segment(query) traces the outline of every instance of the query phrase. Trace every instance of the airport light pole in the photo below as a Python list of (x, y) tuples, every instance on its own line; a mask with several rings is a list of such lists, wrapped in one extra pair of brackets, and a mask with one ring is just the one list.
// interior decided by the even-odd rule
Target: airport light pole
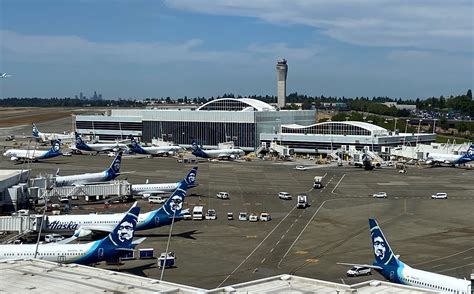
[[(164, 272), (165, 269), (168, 256), (168, 253), (171, 236), (174, 223), (175, 216), (177, 208), (178, 207), (175, 207), (173, 212), (173, 216), (170, 228), (167, 244), (165, 252), (165, 259), (164, 259), (161, 271), (160, 280), (161, 281), (163, 280)], [(159, 260), (158, 262), (160, 262)]]

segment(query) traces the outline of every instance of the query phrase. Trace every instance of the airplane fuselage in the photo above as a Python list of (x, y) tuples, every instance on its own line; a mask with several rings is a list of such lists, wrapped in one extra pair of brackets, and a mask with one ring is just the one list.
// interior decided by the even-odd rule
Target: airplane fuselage
[(58, 176), (54, 179), (56, 179), (56, 186), (63, 186), (82, 185), (91, 183), (111, 181), (116, 177), (112, 177), (107, 171), (103, 171), (103, 172), (92, 173), (88, 173), (77, 175), (62, 176)]
[(469, 281), (435, 273), (412, 268), (400, 261), (398, 261), (399, 265), (398, 267), (393, 267), (385, 266), (382, 270), (378, 270), (386, 279), (397, 283), (425, 288), (443, 292), (463, 294), (469, 294), (470, 283)]
[(2, 155), (8, 157), (10, 157), (12, 161), (13, 160), (23, 160), (21, 159), (38, 160), (43, 159), (50, 158), (61, 155), (61, 153), (54, 154), (49, 151), (51, 150), (31, 150), (13, 149), (9, 149)]
[[(49, 261), (67, 263), (77, 263), (86, 264), (99, 261), (104, 259), (104, 248), (101, 250), (97, 250), (100, 241), (91, 242), (82, 244), (40, 244), (38, 247), (38, 251), (36, 258)], [(24, 259), (31, 258), (35, 258), (36, 244), (16, 244), (14, 245), (0, 245), (0, 259), (16, 259), (20, 258)]]

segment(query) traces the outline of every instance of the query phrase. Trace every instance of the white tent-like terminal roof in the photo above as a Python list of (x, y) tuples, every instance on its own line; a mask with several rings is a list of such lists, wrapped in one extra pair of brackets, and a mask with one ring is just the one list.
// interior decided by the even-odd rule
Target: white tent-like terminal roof
[(208, 102), (196, 109), (196, 111), (275, 111), (275, 108), (269, 104), (259, 100), (248, 98), (221, 98)]

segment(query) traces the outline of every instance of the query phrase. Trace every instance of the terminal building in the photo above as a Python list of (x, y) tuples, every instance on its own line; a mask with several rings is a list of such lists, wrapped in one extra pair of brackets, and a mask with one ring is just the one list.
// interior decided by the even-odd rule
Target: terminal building
[(232, 141), (237, 146), (246, 151), (253, 151), (260, 146), (260, 134), (265, 133), (276, 134), (283, 124), (299, 124), (306, 125), (316, 123), (316, 110), (308, 110), (293, 111), (285, 110), (278, 110), (269, 104), (255, 99), (243, 98), (223, 98), (208, 102), (193, 110), (185, 109), (112, 109), (109, 116), (94, 116), (82, 115), (76, 116), (76, 129), (80, 134), (97, 136), (101, 140), (107, 140), (124, 139), (131, 135), (138, 137), (145, 142), (151, 142), (153, 138), (169, 141), (185, 146), (190, 146), (192, 137), (206, 148), (215, 148), (220, 143)]
[(268, 148), (272, 142), (285, 146), (297, 153), (331, 153), (331, 150), (360, 150), (367, 147), (374, 151), (388, 152), (385, 148), (407, 144), (426, 143), (435, 142), (436, 134), (416, 133), (405, 133), (393, 132), (384, 128), (365, 122), (348, 121), (316, 123), (316, 110), (279, 110), (264, 102), (255, 99), (245, 98), (223, 98), (213, 100), (194, 109), (113, 109), (105, 115), (76, 115), (76, 130), (83, 135), (90, 135), (101, 140), (124, 140), (130, 135), (137, 137), (144, 142), (150, 143), (154, 139), (189, 147), (193, 138), (206, 148), (216, 148), (219, 143), (230, 142), (248, 152), (254, 151), (263, 146)]

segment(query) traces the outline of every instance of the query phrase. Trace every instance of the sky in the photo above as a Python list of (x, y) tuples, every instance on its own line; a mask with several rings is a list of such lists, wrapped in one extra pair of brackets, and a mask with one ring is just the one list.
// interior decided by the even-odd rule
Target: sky
[(73, 97), (81, 92), (90, 97), (96, 91), (108, 99), (131, 98), (218, 96), (228, 92), (238, 95), (276, 95), (276, 59), (282, 57), (288, 60), (287, 93), (295, 92), (313, 96), (362, 97), (384, 96), (406, 99), (446, 96), (463, 94), (474, 85), (474, 3), (470, 0), (198, 0), (0, 0), (0, 72), (6, 72), (13, 76), (0, 80), (0, 97)]

